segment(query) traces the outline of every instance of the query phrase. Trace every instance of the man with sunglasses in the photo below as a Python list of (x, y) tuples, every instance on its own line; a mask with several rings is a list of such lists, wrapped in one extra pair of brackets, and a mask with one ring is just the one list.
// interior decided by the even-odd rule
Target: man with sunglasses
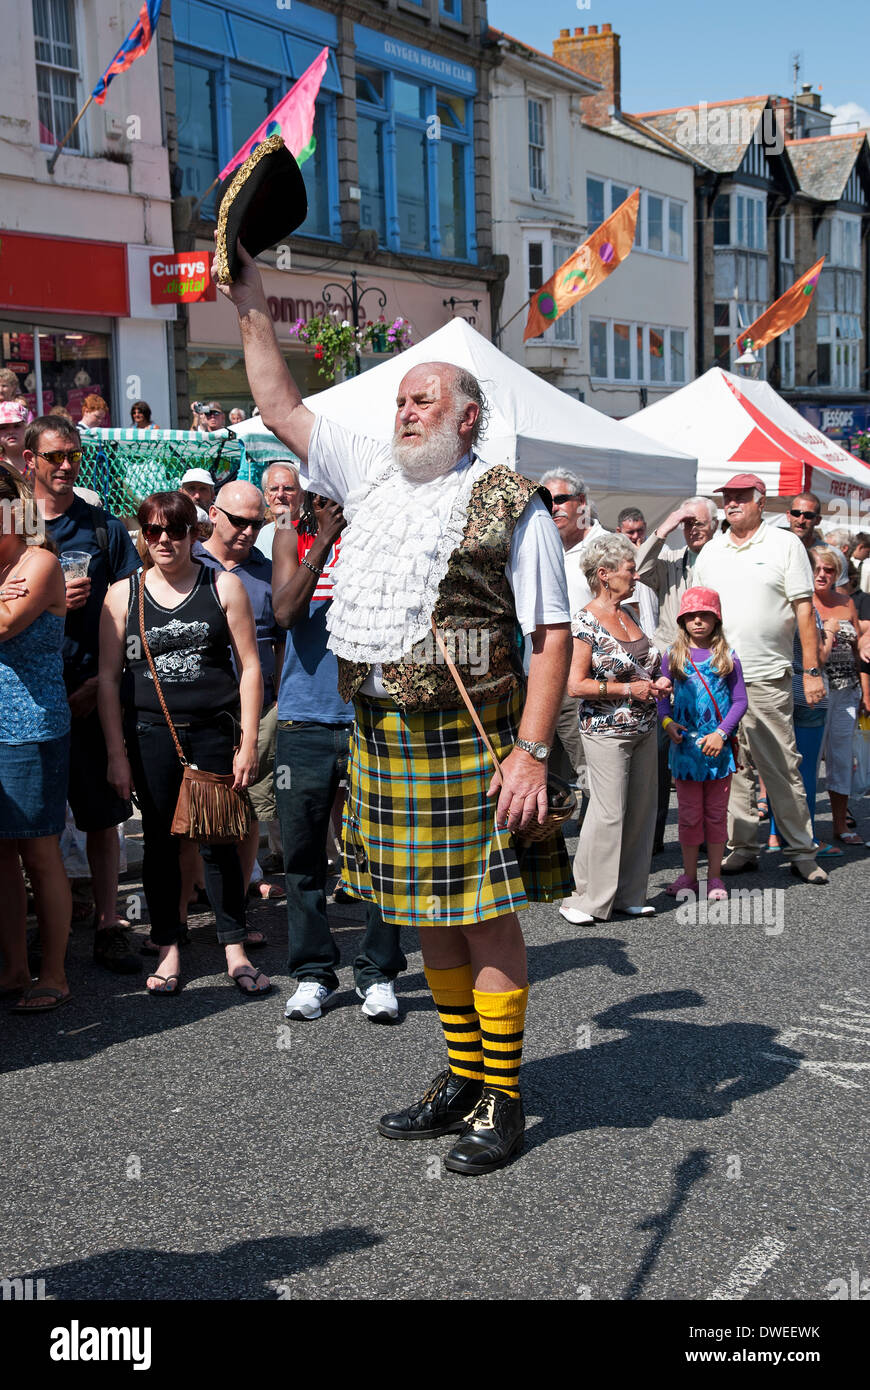
[(203, 409), (199, 413), (199, 428), (212, 432), (225, 428), (226, 422), (226, 415), (221, 404), (215, 400), (204, 405)]
[(24, 462), (32, 472), (35, 499), (49, 536), (61, 557), (71, 550), (91, 555), (87, 576), (66, 580), (67, 613), (63, 651), (64, 675), (72, 718), (68, 798), (77, 828), (85, 833), (95, 906), (94, 961), (117, 974), (139, 973), (140, 961), (130, 950), (126, 929), (118, 921), (117, 904), (119, 853), (117, 826), (132, 816), (132, 805), (118, 796), (107, 781), (107, 751), (96, 707), (100, 614), (109, 585), (135, 572), (140, 563), (124, 524), (76, 494), (75, 485), (83, 462), (80, 432), (61, 416), (39, 417), (26, 428)]
[(820, 535), (817, 530), (821, 517), (821, 502), (815, 494), (804, 493), (796, 496), (790, 502), (787, 516), (789, 529), (798, 538), (808, 551), (813, 547), (822, 543)]
[[(247, 788), (255, 816), (247, 838), (240, 847), (246, 890), (250, 883), (259, 844), (260, 821), (269, 822), (277, 818), (273, 781), (277, 727), (276, 694), (276, 647), (283, 649), (284, 633), (275, 620), (272, 605), (272, 564), (255, 545), (264, 523), (266, 504), (261, 490), (249, 483), (238, 481), (223, 485), (209, 509), (209, 519), (214, 529), (208, 541), (193, 544), (190, 557), (216, 570), (236, 573), (247, 592), (253, 608), (264, 691), (258, 741), (260, 765), (257, 780)], [(260, 944), (250, 932), (247, 945)], [(281, 896), (270, 890), (268, 896)]]

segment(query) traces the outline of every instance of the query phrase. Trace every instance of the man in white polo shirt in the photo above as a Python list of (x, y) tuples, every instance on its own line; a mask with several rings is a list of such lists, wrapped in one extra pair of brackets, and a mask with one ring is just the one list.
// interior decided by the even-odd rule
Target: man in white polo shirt
[[(723, 486), (723, 507), (730, 530), (715, 536), (701, 551), (694, 565), (694, 583), (720, 592), (725, 636), (740, 657), (750, 705), (738, 729), (744, 764), (747, 751), (767, 787), (792, 872), (811, 884), (825, 884), (829, 878), (816, 863), (810, 818), (800, 773), (793, 723), (792, 660), (796, 621), (802, 649), (806, 703), (817, 704), (824, 696), (812, 603), (813, 575), (804, 545), (787, 529), (768, 527), (761, 514), (767, 489), (755, 474), (738, 474)], [(753, 806), (753, 775), (746, 765), (733, 776), (729, 805), (730, 853), (723, 865), (723, 873), (737, 873), (757, 868), (759, 825)]]

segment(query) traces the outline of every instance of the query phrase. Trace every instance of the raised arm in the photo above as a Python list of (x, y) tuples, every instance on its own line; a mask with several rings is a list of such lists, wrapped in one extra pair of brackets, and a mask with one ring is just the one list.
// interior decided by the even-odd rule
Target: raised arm
[(318, 581), (318, 575), (313, 571), (320, 570), (327, 564), (334, 542), (346, 524), (341, 508), (331, 500), (317, 498), (313, 505), (318, 524), (317, 534), (305, 558), (308, 563), (302, 566), (298, 559), (297, 532), (291, 527), (276, 527), (273, 545), (273, 587), (272, 602), (275, 619), (281, 627), (291, 628), (303, 617), (308, 615), (310, 603)]
[(308, 447), (315, 416), (302, 402), (301, 393), (288, 369), (278, 343), (259, 272), (255, 263), (239, 242), (238, 249), (243, 269), (231, 285), (219, 285), (220, 292), (233, 303), (239, 316), (247, 376), (253, 396), (260, 410), (264, 426), (284, 443), (305, 463), (308, 457)]

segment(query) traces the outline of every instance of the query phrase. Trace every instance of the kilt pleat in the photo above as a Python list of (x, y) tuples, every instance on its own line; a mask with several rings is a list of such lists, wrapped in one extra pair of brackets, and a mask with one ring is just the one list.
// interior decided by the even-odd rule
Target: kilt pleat
[[(573, 890), (570, 863), (561, 832), (546, 841), (518, 848), (511, 833), (495, 826), (496, 799), (485, 796), (493, 773), (492, 761), (464, 708), (403, 714), (392, 701), (357, 698), (349, 761), (349, 789), (343, 819), (343, 886), (352, 896), (378, 904), (386, 923), (470, 925), (526, 907), (533, 901), (559, 901)], [(516, 739), (523, 697), (519, 690), (477, 711), (500, 759), (507, 757)]]

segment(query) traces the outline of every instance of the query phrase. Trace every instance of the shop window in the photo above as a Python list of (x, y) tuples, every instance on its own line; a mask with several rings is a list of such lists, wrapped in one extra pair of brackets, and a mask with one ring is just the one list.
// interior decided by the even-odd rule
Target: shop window
[(442, 256), (463, 260), (467, 254), (467, 244), (465, 224), (465, 147), (453, 142), (441, 141), (438, 150), (438, 180), (440, 247)]
[[(203, 67), (177, 59), (175, 69), (179, 140), (178, 151), (178, 165), (181, 172), (181, 193), (186, 196), (199, 196), (215, 178), (220, 168), (215, 120), (215, 72)], [(216, 194), (212, 194), (203, 205), (205, 215), (214, 215)]]
[(232, 85), (232, 105), (231, 112), (232, 142), (235, 150), (240, 149), (266, 118), (276, 103), (271, 86), (247, 80), (236, 78)]
[[(75, 329), (33, 327), (0, 322), (0, 340), (2, 344), (2, 365), (15, 372), (20, 382), (21, 390), (34, 414), (49, 413), (56, 405), (66, 408), (76, 422), (81, 418), (83, 401), (87, 395), (96, 394), (108, 402), (112, 424), (127, 425), (129, 420), (114, 418), (111, 390), (110, 335)], [(36, 346), (38, 341), (39, 371), (36, 366)]]
[(396, 130), (396, 162), (400, 245), (403, 249), (427, 251), (429, 243), (425, 135), (412, 128), (399, 125)]
[[(40, 144), (55, 146), (71, 126), (79, 107), (79, 65), (73, 0), (33, 0), (37, 95)], [(66, 142), (66, 151), (82, 151), (81, 126), (77, 126)]]
[(425, 117), (425, 112), (424, 90), (415, 83), (394, 78), (393, 87), (393, 104), (396, 114), (409, 116), (417, 118)]
[(456, 94), (439, 91), (436, 96), (436, 112), (442, 125), (448, 128), (462, 131), (466, 129), (466, 100)]
[(356, 97), (358, 101), (362, 101), (375, 106), (385, 106), (384, 84), (385, 75), (382, 70), (357, 63), (356, 70)]
[(364, 228), (376, 229), (381, 245), (386, 244), (386, 216), (385, 212), (382, 122), (359, 115), (357, 122), (358, 164), (359, 185), (361, 190), (360, 225)]
[(316, 104), (313, 131), (315, 146), (313, 153), (300, 166), (307, 193), (308, 213), (303, 228), (306, 235), (329, 237), (330, 233), (330, 212), (329, 201), (330, 181), (328, 169), (329, 140), (327, 132), (329, 108), (322, 102)]
[(269, 68), (283, 66), (280, 50), (276, 51), (276, 32), (274, 28), (232, 14), (230, 18), (238, 58), (261, 67)]

